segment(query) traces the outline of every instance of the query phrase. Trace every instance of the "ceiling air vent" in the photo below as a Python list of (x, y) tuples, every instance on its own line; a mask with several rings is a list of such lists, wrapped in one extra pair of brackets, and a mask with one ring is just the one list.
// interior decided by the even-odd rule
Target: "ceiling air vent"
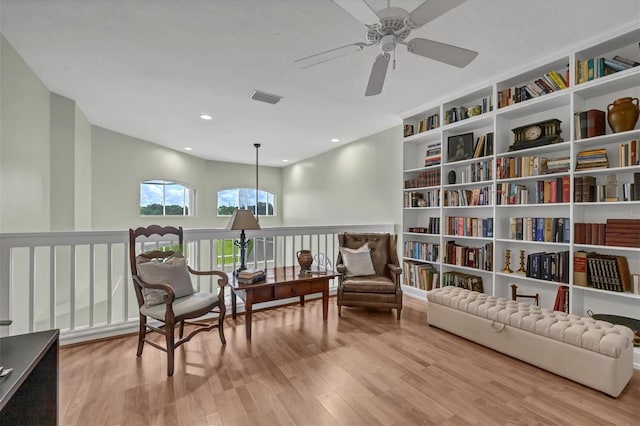
[(252, 99), (256, 101), (259, 101), (271, 104), (276, 104), (284, 97), (280, 96), (271, 94), (263, 92), (257, 90), (252, 93), (251, 98)]

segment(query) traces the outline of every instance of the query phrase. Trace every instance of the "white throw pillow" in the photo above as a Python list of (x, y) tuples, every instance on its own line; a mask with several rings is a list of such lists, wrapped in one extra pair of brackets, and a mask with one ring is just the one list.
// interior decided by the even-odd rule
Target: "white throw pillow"
[[(183, 256), (177, 255), (168, 257), (164, 262), (152, 261), (140, 256), (137, 257), (137, 268), (140, 278), (147, 283), (154, 284), (168, 284), (173, 288), (176, 298), (192, 295), (194, 291), (186, 264), (186, 260)], [(146, 306), (151, 306), (163, 303), (163, 298), (166, 293), (162, 290), (156, 289), (150, 289), (142, 288)]]
[(375, 270), (372, 263), (370, 252), (367, 242), (364, 245), (357, 249), (351, 249), (344, 247), (339, 248), (343, 262), (346, 268), (346, 276), (362, 276), (375, 275)]

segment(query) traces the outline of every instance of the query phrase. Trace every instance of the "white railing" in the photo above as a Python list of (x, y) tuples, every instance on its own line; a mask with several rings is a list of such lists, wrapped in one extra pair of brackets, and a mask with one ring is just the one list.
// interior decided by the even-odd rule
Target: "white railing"
[[(15, 233), (0, 234), (0, 320), (12, 320), (12, 325), (0, 327), (0, 337), (55, 328), (61, 329), (61, 343), (72, 343), (131, 332), (138, 328), (138, 307), (130, 277), (128, 231), (82, 231), (78, 232)], [(338, 249), (337, 234), (344, 232), (394, 232), (394, 225), (354, 225), (348, 226), (286, 227), (268, 228), (257, 231), (247, 231), (247, 237), (252, 240), (253, 246), (247, 256), (247, 266), (259, 268), (297, 264), (296, 251), (309, 248), (314, 254), (323, 253), (331, 262), (335, 261)], [(192, 268), (202, 270), (217, 269), (229, 272), (237, 268), (238, 255), (234, 246), (232, 256), (225, 256), (223, 247), (238, 238), (238, 232), (216, 229), (184, 229), (185, 254)], [(194, 276), (193, 286), (199, 291), (216, 291), (214, 280), (210, 277)], [(151, 239), (139, 248), (170, 246), (176, 242), (166, 239)]]

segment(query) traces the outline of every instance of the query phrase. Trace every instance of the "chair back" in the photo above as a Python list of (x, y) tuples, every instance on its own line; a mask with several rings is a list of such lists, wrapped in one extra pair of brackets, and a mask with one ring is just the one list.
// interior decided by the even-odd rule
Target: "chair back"
[[(373, 265), (376, 275), (385, 276), (391, 276), (387, 264), (399, 265), (396, 249), (397, 236), (395, 234), (383, 233), (344, 233), (338, 235), (339, 246), (352, 249), (356, 249), (367, 243), (369, 248)], [(339, 252), (336, 264), (343, 264), (341, 255)]]
[(139, 308), (145, 303), (141, 286), (138, 281), (137, 260), (136, 262), (137, 255), (149, 259), (165, 259), (175, 254), (175, 250), (154, 250), (147, 252), (136, 253), (136, 244), (138, 237), (149, 237), (155, 235), (161, 236), (170, 235), (177, 235), (179, 251), (183, 252), (183, 231), (182, 227), (178, 227), (168, 226), (162, 227), (158, 225), (151, 225), (148, 227), (139, 227), (135, 230), (129, 229), (129, 252), (131, 272)]

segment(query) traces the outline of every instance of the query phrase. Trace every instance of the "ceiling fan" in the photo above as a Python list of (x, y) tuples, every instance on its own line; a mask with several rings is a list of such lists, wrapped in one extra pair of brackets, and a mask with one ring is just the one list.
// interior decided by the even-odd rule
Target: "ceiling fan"
[(365, 96), (371, 96), (381, 94), (391, 56), (390, 52), (395, 53), (395, 49), (398, 44), (405, 45), (410, 53), (432, 59), (461, 68), (466, 66), (477, 56), (478, 52), (427, 39), (417, 37), (405, 42), (412, 29), (417, 29), (463, 3), (466, 0), (427, 0), (410, 12), (398, 7), (391, 7), (388, 0), (386, 8), (376, 12), (363, 0), (331, 0), (366, 26), (367, 30), (367, 42), (357, 42), (302, 58), (294, 62), (304, 69), (349, 54), (361, 51), (366, 47), (373, 46), (379, 46), (382, 51), (376, 58), (373, 65), (366, 90)]

